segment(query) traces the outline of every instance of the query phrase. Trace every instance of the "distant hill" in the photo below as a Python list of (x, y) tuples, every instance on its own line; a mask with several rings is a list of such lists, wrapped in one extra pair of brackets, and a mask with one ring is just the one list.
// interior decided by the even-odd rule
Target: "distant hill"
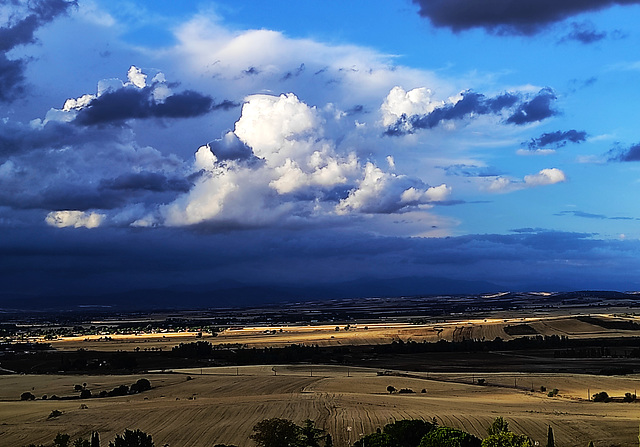
[(503, 289), (498, 285), (480, 281), (463, 281), (444, 278), (422, 277), (406, 277), (400, 278), (370, 280), (365, 278), (351, 281), (328, 284), (310, 284), (304, 287), (273, 284), (249, 285), (234, 281), (228, 281), (196, 286), (190, 285), (178, 285), (166, 288), (133, 290), (119, 293), (86, 295), (63, 294), (42, 296), (16, 295), (0, 297), (0, 309), (37, 310), (57, 310), (107, 307), (113, 309), (131, 310), (160, 309), (218, 308), (251, 306), (288, 301), (302, 301), (349, 298), (382, 297), (426, 295), (458, 295), (496, 292)]

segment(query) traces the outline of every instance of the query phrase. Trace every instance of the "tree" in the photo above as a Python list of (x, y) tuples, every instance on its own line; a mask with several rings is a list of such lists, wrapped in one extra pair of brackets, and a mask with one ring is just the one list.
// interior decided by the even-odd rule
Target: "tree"
[(82, 389), (81, 393), (80, 394), (80, 398), (84, 399), (91, 398), (92, 396), (92, 394), (90, 390), (86, 389)]
[(299, 445), (305, 447), (320, 447), (320, 440), (324, 437), (323, 430), (319, 429), (314, 426), (314, 421), (308, 419), (304, 421), (304, 425), (300, 429), (300, 438)]
[(383, 429), (383, 433), (388, 434), (392, 439), (395, 446), (400, 447), (416, 447), (420, 442), (423, 437), (436, 427), (433, 424), (419, 419), (409, 420), (411, 419), (405, 419), (385, 425)]
[(588, 445), (588, 447), (594, 447), (594, 445), (593, 441), (590, 441)]
[(36, 397), (30, 392), (25, 392), (21, 394), (21, 399), (22, 401), (35, 400)]
[(593, 401), (596, 402), (610, 402), (611, 400), (607, 392), (603, 391), (600, 392), (593, 395)]
[(93, 432), (91, 436), (91, 443), (90, 447), (100, 447), (100, 441), (98, 432)]
[(53, 444), (54, 447), (69, 447), (70, 445), (70, 435), (66, 434), (58, 433), (54, 439)]
[(386, 388), (387, 390), (390, 394), (396, 391), (395, 387), (394, 387), (390, 385)]
[(325, 446), (323, 447), (333, 447), (333, 443), (332, 438), (330, 434), (327, 434), (325, 438)]
[(301, 430), (296, 424), (289, 420), (280, 418), (265, 419), (257, 423), (253, 428), (254, 433), (250, 437), (258, 446), (265, 447), (293, 447), (297, 445)]
[(549, 424), (548, 429), (548, 437), (546, 447), (555, 447), (555, 444), (553, 430), (551, 426)]
[(77, 439), (76, 439), (73, 444), (73, 447), (91, 447), (90, 442), (90, 441), (81, 437)]
[(481, 447), (481, 440), (475, 436), (463, 431), (447, 427), (437, 427), (422, 438), (419, 447)]
[(500, 416), (495, 418), (495, 419), (492, 423), (487, 429), (488, 436), (489, 435), (494, 435), (505, 432), (508, 432), (508, 422), (507, 422), (503, 419), (504, 418)]
[(131, 385), (130, 389), (132, 393), (139, 393), (151, 389), (151, 384), (149, 380), (145, 378), (141, 378), (135, 383)]
[(152, 436), (147, 434), (142, 431), (138, 429), (133, 431), (127, 429), (122, 435), (117, 435), (113, 442), (109, 442), (109, 447), (154, 447), (154, 444), (152, 440)]
[(397, 447), (390, 435), (382, 433), (372, 433), (365, 436), (354, 443), (352, 447)]
[(518, 435), (514, 433), (506, 431), (502, 431), (491, 435), (484, 439), (482, 441), (481, 447), (532, 447), (533, 444), (530, 438), (524, 435)]

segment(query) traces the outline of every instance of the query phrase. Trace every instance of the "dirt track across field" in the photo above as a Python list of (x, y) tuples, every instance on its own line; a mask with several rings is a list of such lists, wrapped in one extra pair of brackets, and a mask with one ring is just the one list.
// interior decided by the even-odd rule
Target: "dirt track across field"
[[(640, 403), (597, 403), (586, 400), (587, 392), (605, 391), (615, 396), (634, 391), (640, 383), (640, 376), (610, 377), (545, 374), (487, 374), (482, 376), (488, 385), (482, 386), (470, 384), (478, 378), (477, 374), (423, 374), (421, 378), (377, 375), (378, 370), (324, 365), (273, 366), (211, 368), (184, 370), (170, 374), (147, 374), (154, 389), (137, 395), (94, 399), (18, 401), (22, 391), (30, 391), (40, 398), (43, 394), (63, 396), (74, 395), (73, 385), (84, 383), (94, 393), (134, 382), (141, 376), (0, 376), (0, 437), (4, 446), (21, 446), (31, 443), (50, 443), (58, 431), (86, 437), (94, 430), (99, 431), (104, 444), (126, 428), (138, 428), (153, 435), (156, 445), (197, 447), (224, 443), (245, 446), (254, 445), (249, 439), (254, 424), (267, 417), (284, 417), (299, 423), (308, 418), (332, 434), (336, 446), (347, 446), (363, 433), (369, 433), (393, 420), (405, 418), (437, 419), (441, 424), (461, 428), (482, 437), (486, 434), (485, 429), (496, 416), (506, 417), (513, 431), (527, 434), (542, 443), (546, 442), (547, 425), (553, 425), (558, 446), (584, 446), (592, 439), (596, 446), (619, 445), (625, 447), (637, 446), (637, 425)], [(387, 385), (415, 390), (415, 394), (390, 394), (386, 392)], [(551, 398), (538, 390), (541, 385), (550, 390), (557, 387), (560, 395)], [(58, 418), (46, 419), (54, 409), (64, 412)], [(510, 387), (515, 382), (527, 389), (530, 383), (536, 391)]]

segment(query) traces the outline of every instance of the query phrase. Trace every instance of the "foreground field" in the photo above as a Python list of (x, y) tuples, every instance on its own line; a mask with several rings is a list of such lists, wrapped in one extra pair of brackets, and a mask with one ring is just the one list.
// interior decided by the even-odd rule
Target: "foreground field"
[[(237, 367), (184, 370), (171, 374), (147, 374), (154, 388), (139, 395), (83, 400), (40, 400), (25, 402), (17, 400), (23, 391), (30, 391), (39, 398), (42, 394), (73, 395), (73, 385), (85, 383), (94, 393), (134, 382), (141, 376), (0, 376), (0, 437), (2, 445), (21, 446), (31, 443), (49, 443), (58, 431), (88, 437), (91, 431), (98, 430), (104, 444), (126, 428), (139, 428), (153, 435), (156, 445), (185, 446), (209, 446), (219, 443), (252, 446), (249, 436), (255, 423), (268, 417), (284, 417), (299, 423), (308, 418), (332, 434), (336, 446), (347, 446), (365, 433), (369, 433), (395, 419), (418, 418), (430, 420), (435, 417), (441, 424), (464, 429), (481, 437), (486, 435), (485, 429), (496, 416), (503, 416), (508, 420), (513, 431), (527, 434), (544, 444), (548, 424), (553, 425), (558, 446), (585, 446), (592, 439), (596, 446), (637, 446), (637, 420), (639, 408), (637, 403), (597, 403), (586, 400), (588, 388), (593, 393), (604, 390), (615, 396), (634, 391), (640, 383), (640, 376), (612, 377), (579, 376), (552, 374), (487, 374), (482, 376), (489, 385), (504, 385), (509, 387), (471, 385), (478, 379), (478, 374), (435, 374), (419, 377), (378, 376), (374, 369), (315, 365), (277, 366)], [(551, 399), (545, 393), (529, 391), (530, 385), (537, 389), (541, 386), (559, 389), (559, 396)], [(387, 394), (387, 385), (414, 389), (415, 394)], [(56, 409), (64, 412), (59, 418), (47, 419), (51, 411)], [(513, 384), (527, 389), (515, 389)]]

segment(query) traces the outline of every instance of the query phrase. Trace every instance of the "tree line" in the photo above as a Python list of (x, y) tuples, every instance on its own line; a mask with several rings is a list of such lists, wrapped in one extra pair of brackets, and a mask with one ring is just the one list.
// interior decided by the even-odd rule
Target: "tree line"
[[(497, 417), (486, 430), (488, 435), (482, 439), (465, 431), (439, 425), (435, 417), (430, 421), (415, 419), (404, 419), (389, 423), (372, 433), (364, 435), (351, 444), (352, 447), (533, 447), (542, 444), (534, 443), (528, 435), (511, 432), (507, 421), (502, 417)], [(290, 420), (276, 417), (263, 420), (254, 425), (253, 432), (249, 438), (259, 447), (333, 447), (333, 437), (326, 431), (316, 427), (314, 421), (308, 419), (299, 425)], [(114, 440), (108, 443), (108, 447), (155, 447), (152, 436), (140, 430), (127, 430), (117, 435)], [(79, 437), (72, 442), (71, 437), (67, 434), (58, 433), (53, 441), (53, 447), (100, 447), (100, 436), (94, 431), (89, 439)], [(546, 447), (555, 447), (555, 439), (552, 427), (548, 425)], [(216, 444), (212, 447), (237, 447), (233, 445)], [(46, 446), (31, 444), (24, 447), (44, 447)], [(592, 440), (587, 447), (594, 447)]]

